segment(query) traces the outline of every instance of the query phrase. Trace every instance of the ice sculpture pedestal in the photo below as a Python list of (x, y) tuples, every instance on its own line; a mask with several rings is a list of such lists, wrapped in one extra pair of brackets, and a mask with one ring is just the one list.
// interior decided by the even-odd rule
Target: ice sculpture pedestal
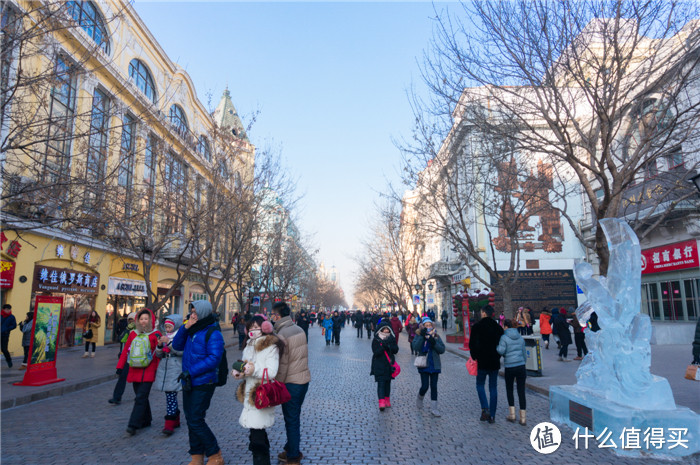
[[(671, 410), (650, 410), (634, 409), (604, 398), (590, 391), (574, 386), (551, 386), (549, 395), (550, 405), (550, 416), (553, 422), (566, 424), (574, 430), (578, 429), (582, 435), (586, 426), (597, 438), (606, 428), (613, 433), (610, 437), (616, 446), (613, 450), (620, 455), (631, 456), (642, 456), (649, 455), (659, 458), (680, 458), (700, 452), (700, 416), (689, 409), (682, 407)], [(660, 449), (645, 444), (644, 440), (646, 428), (663, 428), (662, 436), (665, 442)], [(637, 428), (640, 448), (624, 449), (620, 436), (625, 428), (629, 432), (631, 428)], [(674, 442), (668, 440), (673, 427), (688, 430), (681, 437), (688, 448), (677, 446), (670, 449)], [(599, 447), (593, 438), (588, 444), (588, 448)], [(583, 439), (579, 439), (579, 448), (583, 449)]]

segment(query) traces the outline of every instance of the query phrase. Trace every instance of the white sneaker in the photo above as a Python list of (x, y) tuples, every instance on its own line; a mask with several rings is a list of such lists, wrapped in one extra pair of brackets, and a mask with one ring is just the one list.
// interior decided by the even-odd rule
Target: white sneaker
[(95, 353), (93, 353), (95, 352), (91, 353), (90, 357), (93, 358), (95, 357)]

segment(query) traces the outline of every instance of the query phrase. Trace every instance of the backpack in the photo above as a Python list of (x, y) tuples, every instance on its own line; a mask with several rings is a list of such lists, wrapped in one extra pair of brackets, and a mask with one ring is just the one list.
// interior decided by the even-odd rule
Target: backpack
[[(217, 369), (217, 379), (214, 384), (219, 387), (223, 386), (226, 384), (228, 377), (228, 364), (225, 346)], [(207, 344), (211, 336), (214, 331), (220, 331), (217, 327), (211, 326), (207, 331), (205, 338), (205, 344)]]
[(144, 368), (149, 366), (153, 358), (153, 351), (151, 351), (151, 346), (149, 336), (150, 334), (140, 333), (132, 340), (128, 356), (128, 362), (130, 367)]

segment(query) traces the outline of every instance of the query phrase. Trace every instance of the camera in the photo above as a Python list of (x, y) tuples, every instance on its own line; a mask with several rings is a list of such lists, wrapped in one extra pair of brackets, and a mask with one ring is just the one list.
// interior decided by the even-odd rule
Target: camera
[(190, 374), (187, 372), (183, 372), (178, 376), (177, 380), (182, 382), (183, 387), (183, 391), (190, 392), (192, 389), (192, 382)]
[(238, 360), (232, 364), (232, 369), (237, 371), (239, 372), (243, 372), (246, 364), (246, 362), (241, 360)]

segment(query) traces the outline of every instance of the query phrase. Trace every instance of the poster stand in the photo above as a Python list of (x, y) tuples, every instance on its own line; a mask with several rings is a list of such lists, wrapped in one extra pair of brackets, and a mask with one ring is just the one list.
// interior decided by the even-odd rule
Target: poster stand
[(34, 318), (32, 324), (31, 337), (29, 351), (28, 365), (22, 381), (12, 384), (20, 386), (41, 386), (58, 382), (65, 381), (65, 379), (57, 377), (56, 363), (59, 328), (63, 306), (63, 297), (37, 296), (35, 302)]

